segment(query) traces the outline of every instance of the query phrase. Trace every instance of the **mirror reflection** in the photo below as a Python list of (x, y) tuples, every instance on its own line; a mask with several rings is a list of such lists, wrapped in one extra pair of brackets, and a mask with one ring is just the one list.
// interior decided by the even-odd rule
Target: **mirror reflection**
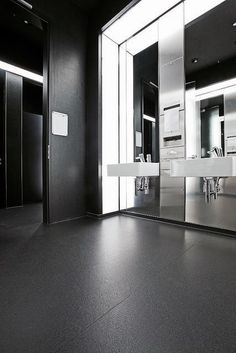
[[(187, 158), (212, 158), (232, 156), (236, 155), (236, 36), (236, 5), (235, 1), (227, 0), (185, 26), (185, 65), (186, 87), (186, 152)], [(236, 223), (233, 210), (236, 204), (236, 187), (235, 178), (229, 175), (221, 178), (207, 178), (186, 178), (186, 213), (185, 220), (189, 222), (222, 228), (235, 229)], [(208, 184), (210, 197), (209, 203), (205, 204), (205, 194)], [(214, 193), (217, 186), (217, 194)]]
[[(134, 139), (135, 143), (134, 156), (134, 161), (147, 162), (159, 162), (159, 130), (158, 107), (158, 43), (155, 43), (142, 50), (142, 46), (140, 46), (140, 51), (133, 56), (133, 114), (135, 132)], [(137, 177), (135, 181), (135, 192), (133, 202), (133, 206), (128, 209), (130, 211), (154, 216), (159, 215), (159, 177)], [(155, 39), (157, 41), (157, 32), (156, 27), (152, 26)], [(129, 49), (129, 40), (127, 46)]]

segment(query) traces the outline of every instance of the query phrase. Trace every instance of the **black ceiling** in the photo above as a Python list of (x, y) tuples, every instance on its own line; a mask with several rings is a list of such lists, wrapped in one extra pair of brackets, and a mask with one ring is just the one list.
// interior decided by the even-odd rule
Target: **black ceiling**
[(9, 1), (1, 0), (0, 25), (1, 40), (0, 43), (0, 60), (5, 61), (12, 64), (32, 71), (38, 73), (42, 73), (43, 67), (43, 40), (44, 36), (43, 31), (44, 23), (34, 16), (20, 7)]
[(81, 8), (88, 11), (91, 10), (99, 5), (102, 1), (100, 0), (70, 0), (79, 6)]
[[(236, 27), (233, 27), (233, 23), (236, 22), (236, 0), (227, 0), (186, 27), (185, 36), (185, 59), (187, 76), (189, 75), (216, 65), (216, 66), (236, 57)], [(195, 65), (192, 61), (195, 57), (198, 61)]]

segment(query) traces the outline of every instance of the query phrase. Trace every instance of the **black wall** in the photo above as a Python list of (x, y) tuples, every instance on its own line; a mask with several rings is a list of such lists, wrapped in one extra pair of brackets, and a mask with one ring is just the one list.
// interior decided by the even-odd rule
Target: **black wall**
[[(98, 93), (99, 85), (98, 75), (99, 69), (98, 36), (100, 28), (127, 5), (131, 1), (125, 0), (104, 1), (102, 6), (90, 13), (88, 25), (87, 20), (88, 16), (75, 5), (68, 1), (44, 0), (31, 0), (33, 11), (47, 20), (49, 24), (49, 77), (50, 81), (48, 94), (49, 100), (49, 116), (51, 121), (52, 110), (69, 114), (69, 137), (52, 136), (51, 132), (49, 137), (50, 147), (49, 178), (49, 222), (55, 222), (82, 216), (86, 213), (86, 195), (87, 197), (87, 210), (96, 213), (101, 213), (101, 180), (99, 172), (101, 165), (101, 122), (98, 118), (99, 106), (99, 97)], [(86, 140), (86, 106), (87, 108), (87, 144)]]
[(68, 1), (31, 0), (31, 2), (35, 11), (47, 19), (50, 25), (49, 74), (50, 79), (49, 94), (49, 115), (51, 120), (52, 110), (69, 114), (69, 137), (53, 136), (50, 132), (50, 143), (49, 184), (49, 222), (55, 222), (78, 217), (85, 214), (86, 183), (85, 182), (85, 109), (86, 65), (86, 44), (87, 18), (86, 14), (80, 11), (77, 6), (72, 4)]
[(24, 78), (23, 87), (23, 107), (25, 112), (41, 115), (43, 114), (43, 92), (42, 85), (34, 82), (29, 81), (25, 79)]
[(42, 113), (43, 103), (42, 99), (43, 93), (42, 85), (24, 79), (23, 86), (23, 163), (23, 200), (24, 204), (29, 203), (42, 202), (43, 198), (43, 182), (42, 178), (43, 174), (43, 119)]
[(89, 18), (88, 45), (87, 85), (87, 129), (86, 160), (88, 161), (86, 165), (87, 175), (87, 211), (96, 214), (101, 214), (102, 210), (101, 165), (102, 161), (101, 154), (102, 137), (101, 132), (102, 127), (101, 122), (101, 107), (99, 104), (99, 95), (101, 90), (100, 73), (100, 68), (101, 64), (99, 58), (100, 58), (99, 47), (99, 35), (102, 27), (127, 6), (136, 1), (124, 0), (114, 0), (110, 1), (106, 0), (101, 3), (98, 8), (91, 12)]

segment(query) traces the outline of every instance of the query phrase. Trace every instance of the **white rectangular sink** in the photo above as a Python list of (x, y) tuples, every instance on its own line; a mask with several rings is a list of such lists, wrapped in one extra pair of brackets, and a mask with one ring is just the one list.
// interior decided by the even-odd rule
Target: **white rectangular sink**
[(171, 176), (174, 177), (229, 177), (236, 176), (236, 157), (220, 157), (218, 158), (203, 158), (195, 159), (179, 160), (175, 160), (171, 161)]
[(159, 176), (159, 163), (135, 162), (134, 163), (114, 164), (107, 165), (107, 176), (125, 177), (150, 176)]

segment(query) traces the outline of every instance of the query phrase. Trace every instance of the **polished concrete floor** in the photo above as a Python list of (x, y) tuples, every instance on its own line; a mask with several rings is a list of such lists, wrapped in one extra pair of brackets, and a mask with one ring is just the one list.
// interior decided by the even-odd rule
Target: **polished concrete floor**
[(0, 353), (236, 353), (236, 239), (211, 234), (146, 220), (122, 216), (116, 216), (102, 220), (86, 219), (58, 224), (48, 227), (37, 222), (37, 217), (32, 217), (32, 224), (6, 218), (0, 227)]

